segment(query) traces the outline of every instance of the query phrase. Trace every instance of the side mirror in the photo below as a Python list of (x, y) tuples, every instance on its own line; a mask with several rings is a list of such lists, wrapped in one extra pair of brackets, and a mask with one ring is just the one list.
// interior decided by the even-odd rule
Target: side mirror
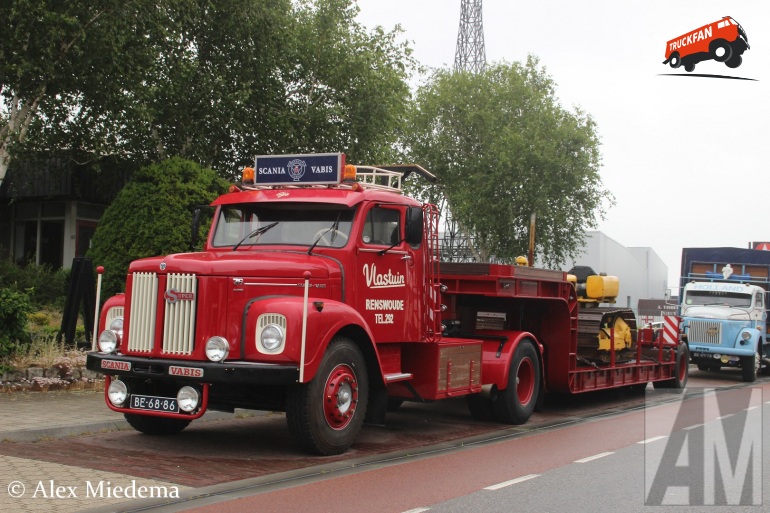
[(423, 211), (421, 207), (408, 207), (406, 212), (405, 241), (411, 245), (416, 245), (421, 243), (423, 238)]

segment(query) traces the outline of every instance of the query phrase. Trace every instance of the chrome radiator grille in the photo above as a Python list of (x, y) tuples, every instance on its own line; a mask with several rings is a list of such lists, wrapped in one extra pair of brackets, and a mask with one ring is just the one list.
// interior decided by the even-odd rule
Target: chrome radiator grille
[[(162, 353), (173, 355), (188, 355), (193, 352), (195, 316), (197, 302), (197, 280), (195, 274), (169, 274), (163, 294), (164, 301)], [(155, 346), (154, 339), (156, 330), (159, 292), (159, 281), (156, 273), (134, 273), (133, 278), (129, 325), (129, 338), (128, 351), (152, 352)]]
[(690, 321), (689, 325), (688, 342), (719, 345), (721, 343), (722, 327), (721, 323), (713, 321)]
[(133, 273), (132, 296), (130, 308), (129, 331), (129, 342), (128, 347), (129, 351), (151, 352), (153, 348), (156, 319), (158, 288), (158, 278), (156, 273)]
[[(176, 294), (177, 300), (167, 300), (165, 310), (163, 338), (163, 353), (172, 354), (191, 354), (193, 349), (195, 318), (197, 299), (197, 282), (195, 274), (169, 274), (168, 278), (165, 298), (172, 298)], [(189, 299), (181, 299), (182, 295), (188, 295)]]

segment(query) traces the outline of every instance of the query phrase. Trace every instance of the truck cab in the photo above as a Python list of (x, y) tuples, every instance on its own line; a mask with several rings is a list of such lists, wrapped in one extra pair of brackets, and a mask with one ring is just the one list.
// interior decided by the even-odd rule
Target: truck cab
[(765, 340), (767, 316), (765, 290), (758, 286), (725, 279), (716, 281), (693, 281), (684, 286), (681, 309), (683, 337), (689, 345), (691, 360), (701, 370), (718, 370), (723, 367), (738, 367), (742, 369), (743, 381), (754, 382), (761, 366), (763, 347), (767, 341)]

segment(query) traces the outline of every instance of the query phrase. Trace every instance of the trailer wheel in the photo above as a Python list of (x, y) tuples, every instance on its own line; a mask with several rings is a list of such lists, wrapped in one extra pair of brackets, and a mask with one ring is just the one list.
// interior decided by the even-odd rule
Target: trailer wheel
[(669, 389), (681, 392), (685, 387), (688, 379), (689, 371), (689, 349), (686, 343), (681, 343), (677, 350), (675, 372), (674, 376), (670, 379), (662, 381), (657, 381), (653, 382), (653, 387), (656, 389)]
[(687, 72), (691, 72), (694, 71), (695, 67), (695, 63), (689, 62), (688, 62), (684, 64), (684, 67)]
[(679, 54), (678, 52), (674, 52), (670, 57), (668, 62), (671, 68), (676, 68), (680, 67), (681, 63), (681, 59)]
[(754, 356), (749, 356), (741, 357), (742, 380), (745, 382), (752, 382), (756, 381), (761, 362), (761, 356), (759, 352), (755, 352)]
[(732, 57), (732, 48), (728, 42), (723, 39), (719, 39), (711, 42), (709, 50), (711, 55), (712, 59), (718, 62), (724, 62), (728, 60)]
[(319, 455), (332, 455), (344, 453), (358, 436), (366, 414), (369, 387), (367, 371), (364, 358), (359, 349), (352, 341), (344, 337), (335, 337), (327, 348), (315, 377), (308, 383), (295, 385), (289, 388), (287, 400), (287, 420), (290, 431), (300, 446), (308, 452)]
[(130, 414), (126, 413), (124, 416), (129, 425), (137, 431), (149, 435), (170, 435), (178, 433), (185, 429), (192, 421), (183, 419), (150, 416), (144, 415)]
[(536, 405), (540, 389), (540, 367), (538, 353), (533, 343), (529, 340), (522, 340), (515, 350), (511, 361), (507, 388), (499, 392), (498, 396), (494, 402), (495, 416), (498, 421), (509, 424), (523, 424), (529, 419)]

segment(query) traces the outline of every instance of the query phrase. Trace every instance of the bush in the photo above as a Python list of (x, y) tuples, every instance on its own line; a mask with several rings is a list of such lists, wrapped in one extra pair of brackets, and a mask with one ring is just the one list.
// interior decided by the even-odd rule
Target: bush
[(0, 265), (0, 288), (9, 288), (15, 291), (27, 291), (32, 307), (39, 308), (46, 306), (53, 306), (63, 309), (67, 291), (67, 282), (70, 270), (52, 270), (49, 266), (32, 264), (21, 266), (9, 261), (1, 260)]
[(122, 291), (124, 287), (128, 267), (131, 261), (142, 258), (188, 251), (190, 247), (190, 229), (193, 209), (198, 205), (208, 204), (227, 189), (228, 183), (222, 179), (212, 170), (204, 168), (193, 162), (178, 158), (173, 158), (157, 164), (141, 168), (121, 191), (105, 212), (94, 235), (88, 257), (92, 259), (95, 266), (104, 266), (105, 270), (102, 283), (103, 297), (108, 297)]
[(30, 338), (26, 330), (27, 324), (27, 316), (32, 312), (32, 306), (30, 302), (30, 291), (18, 291), (3, 287), (0, 291), (0, 358), (11, 356), (29, 346)]

